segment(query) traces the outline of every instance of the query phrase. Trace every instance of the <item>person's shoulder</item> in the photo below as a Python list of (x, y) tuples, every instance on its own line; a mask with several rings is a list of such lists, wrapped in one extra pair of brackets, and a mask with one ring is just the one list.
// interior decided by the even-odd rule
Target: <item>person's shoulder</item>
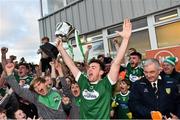
[(136, 86), (142, 86), (147, 85), (147, 79), (144, 77), (141, 78), (141, 79), (134, 82), (133, 85)]

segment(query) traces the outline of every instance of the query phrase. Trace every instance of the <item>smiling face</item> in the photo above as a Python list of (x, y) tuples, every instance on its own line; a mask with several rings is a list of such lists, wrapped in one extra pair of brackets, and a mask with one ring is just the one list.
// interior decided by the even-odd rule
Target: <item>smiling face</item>
[(154, 63), (152, 63), (144, 67), (144, 74), (146, 78), (147, 78), (149, 82), (155, 82), (157, 80), (160, 73), (161, 69), (157, 67)]
[(172, 65), (168, 63), (164, 62), (162, 66), (163, 70), (166, 74), (171, 74), (173, 71), (175, 67)]
[(26, 115), (23, 111), (19, 109), (20, 110), (18, 110), (14, 113), (15, 119), (20, 120), (26, 120)]
[(101, 79), (101, 77), (103, 74), (104, 73), (102, 69), (101, 71), (100, 64), (94, 62), (90, 64), (88, 69), (87, 72), (88, 78), (90, 82), (95, 82)]

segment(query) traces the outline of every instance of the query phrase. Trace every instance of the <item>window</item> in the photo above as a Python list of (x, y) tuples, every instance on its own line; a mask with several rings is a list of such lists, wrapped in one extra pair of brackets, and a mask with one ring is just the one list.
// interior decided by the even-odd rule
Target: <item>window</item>
[(175, 10), (174, 10), (164, 13), (160, 14), (155, 16), (155, 22), (165, 21), (166, 20), (178, 17), (177, 9)]
[[(132, 35), (129, 42), (128, 48), (133, 48), (137, 49), (138, 53), (139, 51), (144, 57), (145, 55), (145, 51), (151, 49), (150, 45), (150, 41), (149, 37), (148, 30), (144, 30), (140, 31), (132, 33)], [(116, 53), (116, 51), (113, 41), (114, 38), (111, 38), (108, 40), (109, 44), (109, 48), (111, 57), (114, 57)], [(122, 40), (122, 38), (118, 37), (117, 36), (117, 39), (120, 43)]]
[(157, 27), (156, 28), (156, 35), (158, 43), (158, 47), (166, 47), (171, 46), (180, 45), (180, 36), (179, 32), (180, 28), (180, 21), (179, 21), (165, 25)]
[[(142, 19), (138, 19), (134, 21), (132, 21), (132, 27), (133, 31), (135, 29), (144, 28), (142, 27), (147, 27), (147, 19), (145, 18), (140, 18)], [(114, 32), (116, 31), (122, 31), (123, 29), (123, 27), (121, 23), (120, 25), (110, 28), (108, 30), (107, 29), (108, 35), (116, 33)]]

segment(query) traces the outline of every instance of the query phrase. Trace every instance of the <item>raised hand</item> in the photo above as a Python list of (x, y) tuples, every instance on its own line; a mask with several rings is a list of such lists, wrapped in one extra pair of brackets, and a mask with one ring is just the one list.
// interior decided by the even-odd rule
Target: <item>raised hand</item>
[(63, 43), (61, 38), (59, 37), (58, 36), (55, 40), (55, 43), (58, 50), (62, 47), (63, 47)]
[(5, 69), (6, 73), (8, 76), (12, 74), (15, 66), (13, 63), (8, 63), (5, 65)]
[(130, 20), (131, 19), (125, 19), (124, 22), (123, 27), (123, 31), (119, 32), (120, 31), (116, 31), (117, 35), (118, 35), (125, 39), (129, 39), (131, 35), (132, 30), (132, 26)]
[(1, 53), (4, 54), (6, 54), (8, 52), (8, 48), (4, 47), (1, 48)]

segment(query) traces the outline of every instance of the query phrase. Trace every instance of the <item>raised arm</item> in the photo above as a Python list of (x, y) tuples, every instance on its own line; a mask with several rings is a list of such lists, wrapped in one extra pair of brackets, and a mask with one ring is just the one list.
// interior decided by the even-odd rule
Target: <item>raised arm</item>
[(67, 97), (71, 98), (72, 95), (71, 94), (70, 86), (68, 85), (66, 80), (65, 79), (63, 72), (61, 63), (60, 63), (57, 61), (55, 61), (55, 68), (58, 72), (59, 77), (58, 75), (56, 82), (57, 80), (58, 83), (61, 82), (63, 92), (63, 96), (64, 95)]
[(76, 77), (80, 71), (76, 66), (71, 58), (67, 53), (63, 47), (63, 44), (61, 39), (60, 38), (56, 38), (57, 43), (57, 47), (59, 51), (60, 52), (63, 59), (65, 63), (68, 67), (72, 73), (75, 78), (76, 78)]
[(38, 95), (35, 93), (30, 91), (29, 89), (20, 87), (13, 74), (14, 66), (14, 64), (12, 63), (7, 63), (5, 66), (5, 71), (7, 75), (6, 80), (15, 93), (19, 95), (21, 97), (33, 103), (35, 103), (35, 99), (37, 98), (34, 98)]
[(122, 37), (123, 39), (120, 47), (117, 52), (117, 55), (113, 61), (113, 63), (112, 64), (109, 72), (108, 75), (113, 82), (116, 82), (118, 80), (118, 76), (121, 63), (122, 60), (125, 54), (128, 44), (131, 34), (132, 30), (132, 27), (131, 23), (129, 19), (125, 19), (124, 22), (123, 27), (123, 31), (119, 32), (117, 30), (117, 35)]
[(8, 51), (8, 48), (4, 47), (2, 47), (1, 50), (1, 56), (2, 66), (4, 70), (6, 63), (7, 65), (6, 55)]
[[(1, 50), (1, 58), (3, 71), (5, 68), (6, 63), (7, 65), (6, 55), (8, 51), (8, 48), (4, 47), (2, 47)], [(3, 87), (5, 82), (4, 75), (5, 75), (4, 72), (4, 70), (0, 77), (0, 87)]]

